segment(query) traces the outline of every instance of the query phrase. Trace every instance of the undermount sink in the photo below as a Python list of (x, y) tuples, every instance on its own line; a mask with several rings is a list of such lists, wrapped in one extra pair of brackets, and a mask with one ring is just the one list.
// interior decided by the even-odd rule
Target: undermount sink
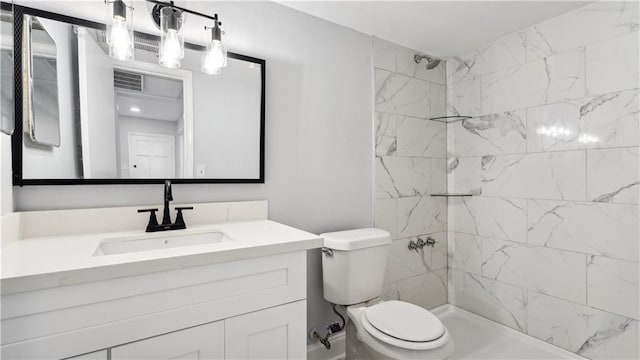
[(141, 235), (107, 238), (101, 240), (93, 256), (99, 256), (139, 252), (154, 250), (201, 245), (213, 244), (234, 241), (222, 232), (215, 231), (210, 231), (206, 232), (172, 233), (157, 233)]

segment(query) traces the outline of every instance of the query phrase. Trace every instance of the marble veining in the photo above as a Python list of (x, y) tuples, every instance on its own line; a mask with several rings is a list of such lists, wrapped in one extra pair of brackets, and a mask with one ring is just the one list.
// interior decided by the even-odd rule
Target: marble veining
[(487, 318), (525, 333), (527, 332), (528, 326), (526, 313), (527, 299), (527, 291), (518, 287), (506, 284), (482, 277), (476, 274), (464, 273), (457, 270), (450, 270), (451, 274), (450, 279), (450, 301), (455, 305), (462, 307)]
[(471, 192), (478, 195), (470, 198), (452, 198), (448, 199), (449, 302), (510, 327), (591, 359), (639, 359), (640, 355), (638, 324), (640, 261), (640, 55), (640, 4), (636, 1), (599, 1), (494, 40), (469, 53), (449, 60), (447, 66), (447, 109), (449, 115), (471, 115), (473, 119), (447, 124), (447, 190), (451, 192)]
[(638, 29), (638, 3), (633, 1), (603, 1), (591, 4), (558, 17), (553, 18), (531, 27), (526, 30), (527, 50), (527, 61), (538, 59), (586, 45), (617, 37)]
[(431, 159), (415, 157), (378, 157), (377, 162), (376, 172), (380, 180), (377, 184), (379, 191), (379, 197), (404, 197), (425, 196), (430, 193), (431, 165)]
[(482, 247), (482, 275), (488, 278), (577, 302), (586, 303), (586, 255), (525, 244), (487, 238), (483, 238)]
[(640, 261), (640, 244), (638, 240), (640, 236), (640, 209), (636, 205), (540, 200), (528, 200), (528, 212), (527, 216), (528, 242), (532, 244), (584, 253), (634, 261)]
[(533, 153), (524, 155), (509, 155), (485, 156), (482, 160), (482, 193), (487, 195), (545, 199), (580, 200), (585, 200), (586, 194), (585, 163), (585, 153), (581, 151), (567, 151), (563, 152)]
[(640, 355), (640, 351), (637, 340), (639, 335), (638, 328), (638, 321), (587, 306), (531, 291), (530, 290), (527, 310), (529, 329), (529, 334), (563, 348), (589, 358), (596, 359), (636, 359)]
[(465, 80), (470, 77), (484, 75), (502, 69), (522, 64), (526, 61), (526, 34), (522, 32), (517, 32), (502, 37), (496, 40), (490, 42), (482, 46), (469, 55), (464, 57), (455, 57), (448, 62), (451, 64), (448, 74), (448, 79), (450, 83), (457, 83)]
[(429, 93), (430, 89), (429, 82), (382, 70), (376, 68), (376, 92), (375, 101), (376, 111), (391, 113), (401, 115), (412, 116), (427, 119), (430, 115), (430, 97)]
[(446, 303), (447, 295), (447, 269), (442, 269), (414, 277), (401, 280), (397, 284), (397, 292), (399, 300), (406, 301), (429, 309)]
[(638, 89), (627, 91), (607, 94), (575, 101), (557, 103), (549, 105), (531, 108), (527, 110), (527, 151), (532, 152), (580, 149), (631, 146), (637, 146), (640, 142), (640, 96)]
[[(445, 77), (446, 62), (442, 61), (435, 69), (427, 70), (424, 63), (415, 64), (413, 56), (420, 52), (373, 37), (373, 46), (375, 86), (375, 138), (376, 142), (375, 175), (376, 199), (374, 205), (374, 225), (390, 232), (394, 240), (388, 261), (382, 299), (400, 299), (431, 308), (447, 302), (447, 277), (448, 269), (446, 223), (447, 219), (447, 204), (444, 198), (430, 197), (431, 193), (447, 192), (446, 153), (446, 123), (430, 121), (430, 117), (446, 115), (447, 109)], [(426, 240), (427, 235), (435, 239), (435, 247), (423, 247), (417, 253), (406, 248), (409, 241)]]
[(402, 198), (398, 199), (398, 236), (401, 238), (437, 232), (444, 232), (446, 229), (446, 199), (428, 196), (429, 197), (418, 197)]
[(449, 244), (449, 264), (450, 268), (460, 270), (469, 273), (480, 275), (481, 273), (481, 266), (482, 238), (479, 236), (460, 233), (449, 232), (448, 240)]
[(395, 155), (397, 148), (396, 125), (399, 117), (395, 115), (379, 112), (375, 112), (375, 147), (377, 156), (382, 156)]
[(587, 151), (587, 182), (588, 186), (587, 191), (589, 199), (596, 202), (619, 203), (627, 203), (636, 204), (640, 203), (640, 147), (591, 150)]
[(447, 128), (451, 149), (449, 152), (456, 156), (479, 156), (501, 154), (507, 154), (522, 153), (526, 152), (526, 142), (527, 138), (525, 118), (527, 113), (522, 110), (484, 116), (460, 121), (447, 124)]
[(603, 257), (592, 256), (587, 265), (587, 304), (593, 307), (605, 310), (635, 319), (640, 319), (640, 266), (639, 262), (617, 260)]
[[(489, 114), (540, 105), (554, 102), (583, 97), (585, 93), (584, 48), (559, 54), (546, 58), (489, 74), (482, 77), (482, 114)], [(520, 84), (527, 84), (525, 87)]]
[(453, 158), (449, 158), (447, 164), (447, 187), (451, 193), (467, 193), (475, 195), (481, 194), (481, 157), (471, 157), (461, 158), (455, 157)]
[(447, 115), (474, 116), (478, 116), (482, 115), (481, 86), (481, 77), (474, 77), (472, 78), (461, 82), (447, 88)]
[(420, 239), (426, 240), (426, 235), (394, 240), (391, 246), (387, 263), (385, 277), (385, 282), (392, 282), (401, 280), (405, 278), (427, 273), (433, 270), (432, 263), (432, 253), (431, 248), (422, 248), (417, 251), (410, 251), (407, 246), (409, 241), (416, 241)]
[(436, 158), (442, 158), (446, 157), (446, 124), (439, 122), (409, 117), (402, 117), (397, 122), (397, 154), (400, 156), (412, 156)]
[(396, 225), (397, 209), (397, 203), (396, 199), (376, 199), (374, 205), (374, 226), (389, 232), (393, 238), (397, 238), (397, 229)]
[(494, 198), (481, 196), (475, 197), (451, 199), (449, 203), (449, 231), (457, 232), (519, 242), (526, 242), (526, 224), (527, 218), (526, 201), (519, 199), (510, 199)]

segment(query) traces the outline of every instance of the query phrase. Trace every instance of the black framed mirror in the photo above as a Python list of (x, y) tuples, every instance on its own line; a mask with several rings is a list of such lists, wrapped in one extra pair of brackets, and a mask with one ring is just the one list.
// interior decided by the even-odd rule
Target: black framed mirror
[(200, 72), (200, 57), (204, 46), (185, 42), (185, 56), (179, 69), (168, 69), (158, 65), (157, 52), (160, 36), (134, 31), (135, 61), (121, 61), (110, 58), (103, 24), (32, 8), (14, 5), (15, 129), (12, 139), (14, 185), (135, 184), (157, 184), (169, 179), (176, 183), (264, 183), (265, 143), (265, 60), (228, 51), (228, 65), (217, 76)]

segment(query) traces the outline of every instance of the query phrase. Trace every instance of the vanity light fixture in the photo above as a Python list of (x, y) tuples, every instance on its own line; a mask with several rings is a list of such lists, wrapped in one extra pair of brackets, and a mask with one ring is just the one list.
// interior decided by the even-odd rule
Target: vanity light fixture
[(207, 44), (207, 48), (202, 61), (202, 72), (209, 74), (220, 74), (222, 68), (226, 67), (227, 63), (227, 56), (226, 45), (221, 40), (223, 32), (220, 27), (222, 23), (217, 20), (215, 20), (213, 28), (205, 26), (205, 30), (211, 30), (211, 41)]
[(152, 16), (156, 24), (161, 29), (161, 39), (159, 51), (159, 64), (168, 68), (176, 68), (180, 67), (180, 61), (184, 56), (184, 37), (183, 30), (184, 14), (186, 13), (199, 16), (206, 19), (213, 20), (213, 27), (205, 27), (205, 30), (211, 30), (211, 36), (203, 56), (201, 69), (204, 73), (211, 74), (219, 74), (222, 68), (227, 65), (227, 53), (225, 44), (221, 41), (223, 32), (220, 27), (222, 24), (218, 18), (218, 14), (211, 16), (181, 7), (175, 5), (173, 1), (166, 2), (155, 0), (145, 0), (150, 3), (155, 4), (152, 11)]
[(112, 58), (123, 61), (128, 61), (133, 60), (134, 54), (133, 27), (133, 7), (128, 5), (122, 0), (104, 0), (108, 7), (108, 15), (109, 20), (107, 24), (107, 33), (106, 40), (109, 47), (109, 54)]

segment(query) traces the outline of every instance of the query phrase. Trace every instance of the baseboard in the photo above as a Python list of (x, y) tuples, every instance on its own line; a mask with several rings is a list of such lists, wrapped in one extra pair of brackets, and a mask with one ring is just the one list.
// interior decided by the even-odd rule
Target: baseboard
[(318, 343), (312, 344), (307, 346), (307, 360), (337, 360), (344, 359), (345, 354), (346, 338), (346, 334), (344, 330), (338, 333), (331, 336), (329, 340), (331, 344), (331, 349), (327, 350), (322, 344)]

